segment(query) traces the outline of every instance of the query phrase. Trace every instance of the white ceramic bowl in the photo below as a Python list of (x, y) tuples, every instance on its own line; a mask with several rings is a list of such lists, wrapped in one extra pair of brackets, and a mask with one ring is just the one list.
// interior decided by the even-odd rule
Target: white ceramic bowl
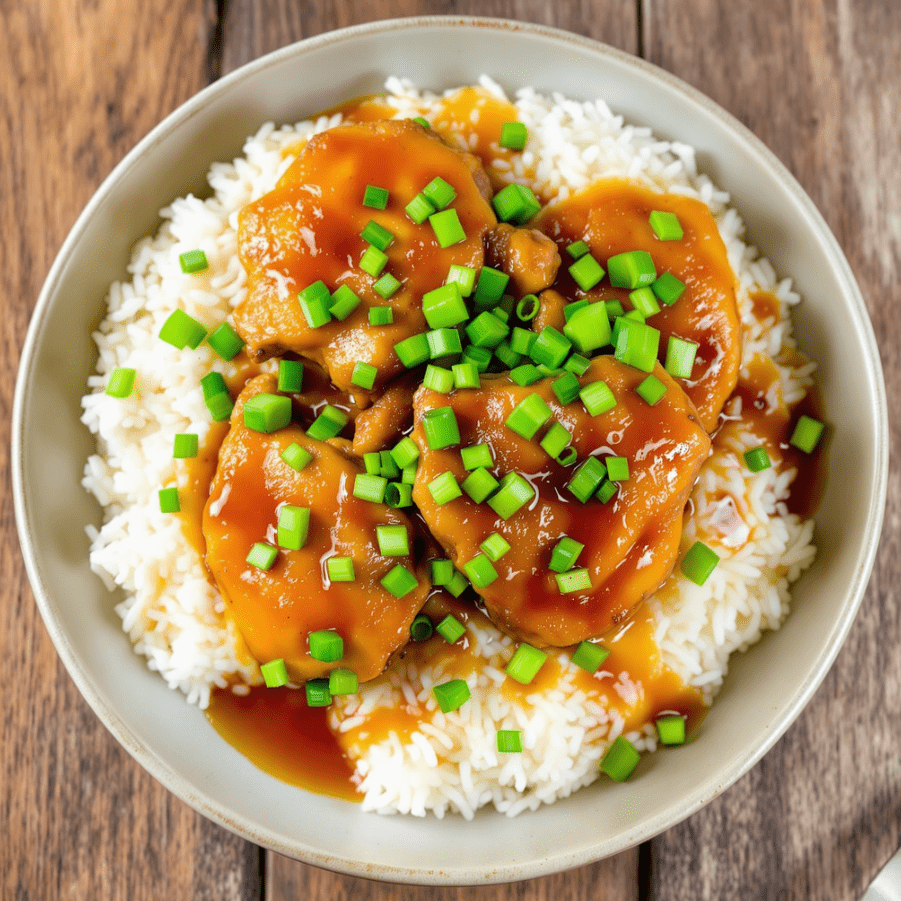
[[(640, 843), (693, 813), (737, 780), (772, 746), (805, 705), (835, 658), (863, 595), (879, 536), (887, 479), (887, 413), (878, 354), (862, 299), (839, 247), (816, 209), (789, 173), (748, 130), (700, 94), (658, 68), (577, 36), (533, 25), (492, 20), (429, 18), (380, 22), (323, 35), (269, 55), (218, 81), (168, 117), (129, 154), (100, 188), (70, 233), (43, 288), (26, 341), (15, 400), (13, 449), (16, 510), (28, 572), (48, 630), (79, 689), (115, 737), (155, 777), (197, 811), (256, 842), (318, 866), (382, 880), (461, 884), (523, 879), (583, 864)], [(79, 422), (79, 400), (96, 357), (89, 334), (100, 319), (106, 287), (124, 273), (132, 242), (159, 227), (158, 210), (175, 196), (205, 190), (204, 176), (212, 162), (239, 155), (244, 137), (266, 121), (293, 122), (350, 98), (378, 91), (389, 73), (408, 76), (421, 86), (438, 89), (474, 82), (484, 71), (512, 89), (525, 84), (579, 98), (604, 97), (615, 110), (664, 137), (691, 142), (699, 151), (699, 166), (732, 195), (754, 241), (782, 275), (791, 276), (806, 300), (795, 316), (800, 343), (820, 365), (819, 380), (833, 429), (829, 467), (841, 475), (841, 491), (828, 490), (817, 516), (818, 560), (797, 586), (793, 611), (783, 629), (735, 660), (725, 686), (696, 739), (677, 752), (649, 756), (638, 777), (623, 785), (597, 784), (557, 804), (512, 820), (485, 811), (473, 821), (377, 817), (354, 805), (287, 786), (262, 773), (215, 734), (202, 714), (173, 692), (134, 655), (113, 611), (114, 599), (88, 569), (85, 525), (101, 521), (97, 506), (80, 487), (81, 468), (93, 442)]]

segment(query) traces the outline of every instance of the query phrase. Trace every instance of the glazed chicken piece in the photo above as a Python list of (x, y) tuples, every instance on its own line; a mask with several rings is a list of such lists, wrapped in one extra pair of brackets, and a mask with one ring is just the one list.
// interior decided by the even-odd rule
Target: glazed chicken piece
[[(484, 193), (489, 181), (475, 157), (452, 149), (425, 128), (409, 120), (372, 122), (335, 127), (312, 138), (272, 192), (244, 208), (239, 217), (238, 242), (240, 256), (248, 276), (248, 294), (235, 313), (235, 324), (255, 361), (289, 351), (321, 363), (338, 389), (359, 394), (362, 390), (351, 382), (357, 361), (376, 366), (375, 391), (404, 368), (393, 345), (427, 329), (421, 303), (422, 295), (444, 283), (452, 264), (478, 269), (484, 263), (483, 236), (497, 222)], [(455, 210), (466, 237), (442, 248), (428, 219), (417, 226), (405, 213), (405, 206), (436, 178), (442, 178), (457, 194), (445, 211)], [(332, 318), (318, 327), (311, 326), (298, 301), (298, 293), (321, 280), (331, 293), (342, 287), (353, 291), (362, 301), (345, 319)], [(385, 252), (388, 260), (381, 275), (391, 274), (401, 286), (386, 299), (373, 289), (377, 279), (359, 267), (368, 244), (360, 235), (372, 219), (393, 237)], [(369, 185), (390, 191), (385, 211), (363, 206), (364, 192)], [(369, 309), (390, 306), (394, 322), (386, 325), (369, 325)]]
[[(351, 669), (362, 683), (382, 673), (390, 657), (409, 640), (409, 625), (424, 603), (430, 586), (427, 571), (409, 555), (386, 557), (380, 553), (375, 528), (380, 525), (400, 525), (407, 528), (411, 550), (414, 538), (412, 522), (400, 511), (353, 497), (354, 477), (362, 471), (355, 461), (341, 452), (342, 441), (324, 442), (309, 438), (295, 423), (268, 435), (249, 429), (243, 423), (243, 405), (258, 393), (276, 393), (276, 378), (264, 374), (250, 381), (237, 400), (203, 516), (207, 564), (252, 655), (261, 663), (283, 657), (293, 682), (323, 677), (336, 668)], [(309, 534), (301, 550), (280, 550), (272, 567), (266, 572), (245, 561), (250, 549), (257, 541), (276, 545), (280, 508), (285, 504), (310, 508)], [(315, 660), (309, 655), (308, 634), (320, 630), (337, 630), (344, 642), (344, 655), (339, 661), (326, 663)], [(416, 576), (416, 586), (399, 599), (379, 583), (398, 563)], [(356, 580), (351, 582), (330, 581), (326, 561), (333, 556), (352, 557)], [(280, 454), (294, 442), (314, 457), (299, 473), (281, 459)]]
[(500, 223), (486, 232), (486, 261), (489, 266), (503, 271), (510, 276), (509, 292), (518, 298), (528, 294), (536, 294), (553, 284), (561, 263), (561, 258), (555, 242), (536, 229), (515, 227), (507, 223)]
[[(634, 391), (646, 374), (606, 356), (596, 358), (579, 381), (584, 386), (602, 379), (618, 401), (611, 410), (592, 417), (579, 399), (562, 406), (547, 379), (523, 388), (506, 376), (483, 376), (482, 388), (458, 390), (446, 396), (421, 387), (414, 398), (415, 423), (412, 435), (421, 452), (413, 496), (428, 527), (460, 570), (480, 552), (480, 544), (496, 531), (512, 546), (494, 565), (499, 577), (478, 590), (493, 621), (513, 636), (540, 646), (567, 646), (600, 635), (623, 618), (665, 580), (676, 562), (685, 505), (701, 464), (709, 453), (710, 441), (689, 398), (659, 364), (653, 374), (668, 388), (664, 398), (652, 407)], [(532, 499), (505, 520), (486, 502), (476, 503), (468, 494), (438, 505), (428, 484), (449, 470), (462, 485), (469, 475), (463, 465), (459, 448), (487, 442), (492, 451), (495, 479), (517, 472), (531, 485)], [(579, 461), (566, 468), (550, 458), (539, 444), (541, 432), (530, 441), (505, 426), (512, 409), (532, 393), (544, 400), (558, 422), (570, 432)], [(583, 503), (567, 488), (575, 470), (589, 457), (626, 457), (630, 474), (607, 504), (593, 496)], [(549, 566), (553, 549), (564, 535), (584, 545), (575, 566), (589, 570), (591, 588), (563, 594)], [(424, 416), (441, 407), (452, 408), (460, 433), (460, 444), (433, 451), (426, 440)]]

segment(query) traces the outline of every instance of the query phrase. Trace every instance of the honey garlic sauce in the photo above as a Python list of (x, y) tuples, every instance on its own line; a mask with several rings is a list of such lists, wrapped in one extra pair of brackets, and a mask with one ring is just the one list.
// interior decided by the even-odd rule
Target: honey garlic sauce
[[(676, 336), (699, 344), (690, 380), (679, 380), (701, 415), (701, 422), (709, 433), (715, 429), (719, 413), (736, 384), (741, 354), (741, 333), (735, 293), (737, 284), (713, 216), (703, 202), (673, 194), (664, 194), (622, 180), (609, 180), (595, 185), (544, 211), (533, 224), (557, 241), (562, 255), (567, 245), (578, 240), (586, 241), (597, 260), (605, 267), (608, 257), (635, 249), (650, 252), (658, 274), (669, 271), (687, 286), (673, 307), (661, 303), (661, 309), (648, 323), (661, 332), (660, 359), (664, 362), (669, 336)], [(647, 218), (654, 209), (675, 213), (685, 234), (681, 240), (660, 241), (654, 233)], [(563, 266), (554, 288), (571, 300), (584, 296)], [(592, 291), (589, 296), (620, 297), (626, 310), (631, 308), (627, 291), (606, 286)]]

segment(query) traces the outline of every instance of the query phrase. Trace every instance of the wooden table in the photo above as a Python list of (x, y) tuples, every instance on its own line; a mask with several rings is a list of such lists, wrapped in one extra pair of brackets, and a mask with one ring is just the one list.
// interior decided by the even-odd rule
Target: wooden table
[[(901, 840), (901, 610), (890, 587), (901, 582), (901, 488), (897, 469), (890, 478), (886, 526), (872, 582), (845, 648), (808, 708), (762, 763), (704, 810), (641, 848), (576, 871), (517, 885), (478, 889), (416, 889), (332, 875), (263, 851), (203, 819), (158, 785), (117, 745), (83, 701), (59, 661), (41, 622), (23, 571), (8, 485), (8, 423), (19, 352), (41, 283), (77, 214), (112, 167), (158, 121), (210, 81), (263, 53), (322, 31), (378, 18), (441, 13), (491, 15), (557, 25), (643, 56), (703, 90), (751, 128), (791, 169), (822, 211), (851, 261), (874, 320), (889, 391), (901, 390), (901, 146), (898, 123), (901, 119), (901, 5), (895, 0), (588, 0), (573, 4), (520, 0), (345, 0), (336, 4), (310, 0), (1, 0), (0, 5), (0, 292), (3, 301), (0, 465), (4, 474), (0, 505), (0, 678), (4, 691), (0, 778), (0, 897), (4, 899), (215, 899), (221, 901), (354, 898), (359, 899), (655, 899), (856, 899)], [(892, 433), (897, 447), (901, 418), (893, 416)]]

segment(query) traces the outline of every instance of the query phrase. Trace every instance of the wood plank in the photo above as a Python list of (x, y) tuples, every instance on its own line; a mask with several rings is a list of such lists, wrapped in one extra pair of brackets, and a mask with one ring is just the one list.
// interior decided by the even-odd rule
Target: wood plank
[[(135, 901), (163, 898), (246, 900), (258, 895), (258, 850), (193, 812), (149, 777), (111, 737), (80, 696), (55, 654), (27, 585), (16, 535), (10, 491), (0, 491), (0, 682), (4, 687), (3, 732), (0, 754), (4, 842), (0, 842), (0, 897), (14, 899), (126, 898)], [(0, 196), (0, 294), (4, 299), (0, 363), (0, 479), (9, 485), (9, 417), (18, 356), (34, 301), (55, 254), (83, 205), (119, 159), (160, 119), (206, 83), (212, 6), (204, 0), (65, 0), (24, 4), (5, 0), (0, 5)]]
[[(901, 81), (897, 66), (897, 36), (901, 31), (901, 6), (892, 2), (773, 0), (723, 6), (713, 0), (648, 0), (644, 20), (648, 58), (700, 88), (747, 124), (790, 168), (820, 208), (848, 256), (866, 298), (881, 347), (889, 396), (901, 387), (901, 322), (893, 288), (901, 271), (901, 197), (897, 129), (901, 108)], [(758, 767), (706, 809), (653, 842), (652, 897), (657, 901), (696, 898), (856, 899), (901, 839), (901, 757), (898, 750), (898, 696), (901, 689), (901, 619), (894, 594), (898, 574), (901, 483), (897, 469), (890, 477), (886, 524), (875, 572), (859, 616), (837, 662), (806, 711)], [(895, 413), (890, 426), (894, 445), (901, 439), (901, 423)]]

